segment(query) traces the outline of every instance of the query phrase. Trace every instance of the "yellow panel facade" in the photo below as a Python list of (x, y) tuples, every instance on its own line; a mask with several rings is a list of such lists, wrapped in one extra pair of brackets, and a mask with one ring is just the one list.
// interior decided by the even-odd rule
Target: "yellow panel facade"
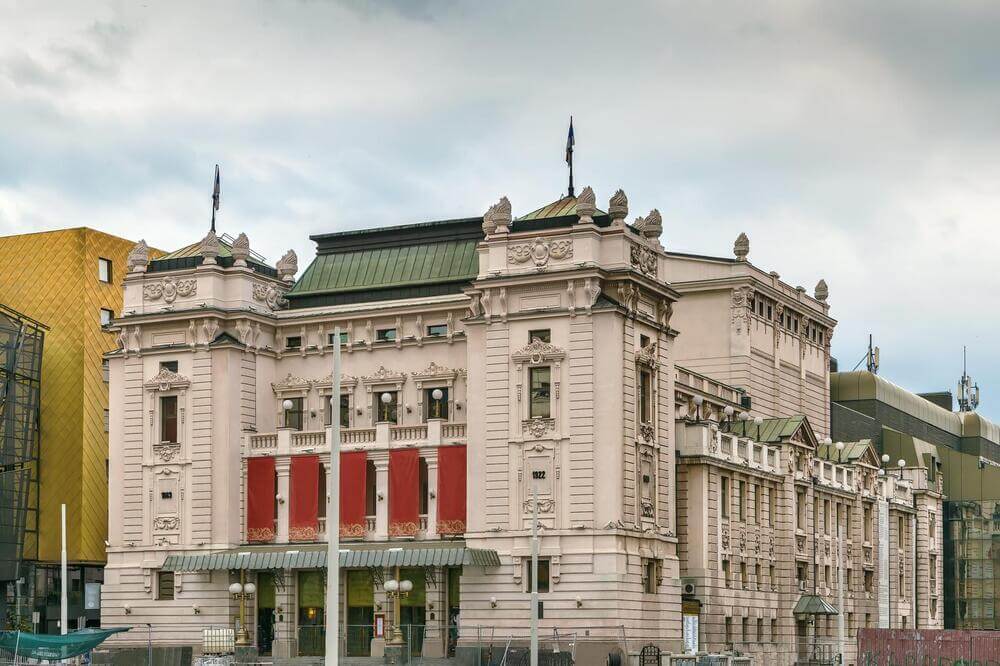
[[(42, 366), (39, 514), (39, 560), (53, 562), (60, 558), (59, 504), (67, 503), (68, 560), (75, 562), (104, 563), (107, 528), (107, 487), (106, 464), (108, 445), (104, 417), (109, 395), (102, 371), (102, 354), (116, 347), (114, 336), (101, 328), (101, 308), (120, 314), (127, 255), (134, 242), (86, 228), (0, 237), (0, 301), (50, 327), (46, 335)], [(99, 258), (111, 259), (111, 282), (105, 283), (99, 279)]]

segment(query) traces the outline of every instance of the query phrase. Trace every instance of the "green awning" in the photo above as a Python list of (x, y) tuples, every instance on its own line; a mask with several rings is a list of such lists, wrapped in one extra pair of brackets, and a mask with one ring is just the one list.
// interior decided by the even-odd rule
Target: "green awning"
[(804, 594), (800, 597), (793, 610), (793, 614), (798, 615), (840, 615), (839, 611), (819, 595)]
[[(163, 566), (166, 571), (185, 572), (244, 569), (249, 570), (304, 569), (325, 568), (327, 559), (326, 547), (311, 547), (276, 549), (246, 548), (206, 554), (168, 556)], [(435, 547), (405, 547), (386, 546), (379, 548), (364, 548), (340, 550), (340, 568), (364, 568), (399, 567), (460, 566), (500, 567), (500, 559), (495, 550), (476, 549), (459, 546)]]

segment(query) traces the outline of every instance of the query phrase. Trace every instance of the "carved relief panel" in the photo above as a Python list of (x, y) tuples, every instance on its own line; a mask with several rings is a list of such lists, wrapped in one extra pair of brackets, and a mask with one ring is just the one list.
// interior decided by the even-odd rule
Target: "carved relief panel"
[(533, 510), (533, 497), (538, 501), (538, 515), (540, 526), (552, 529), (558, 524), (559, 507), (558, 502), (560, 483), (560, 467), (557, 461), (557, 449), (554, 444), (537, 444), (524, 447), (520, 466), (518, 471), (520, 503), (524, 527), (530, 529)]

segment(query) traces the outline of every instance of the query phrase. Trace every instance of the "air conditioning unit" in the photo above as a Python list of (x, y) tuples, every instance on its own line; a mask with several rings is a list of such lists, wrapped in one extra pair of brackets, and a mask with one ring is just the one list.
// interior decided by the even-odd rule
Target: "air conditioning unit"
[(685, 596), (692, 596), (696, 595), (697, 591), (696, 583), (694, 579), (682, 579), (682, 594)]

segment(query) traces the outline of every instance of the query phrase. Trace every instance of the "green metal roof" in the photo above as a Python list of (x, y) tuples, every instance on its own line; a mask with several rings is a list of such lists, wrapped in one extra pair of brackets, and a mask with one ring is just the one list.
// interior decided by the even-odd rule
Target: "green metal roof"
[(822, 444), (818, 446), (816, 451), (817, 456), (825, 460), (838, 462), (840, 461), (851, 462), (860, 458), (869, 450), (873, 451), (873, 454), (877, 460), (878, 455), (874, 448), (870, 439), (864, 439), (852, 442), (844, 442), (844, 447), (842, 451), (838, 451), (835, 444)]
[[(327, 551), (325, 545), (281, 549), (249, 546), (245, 548), (209, 554), (185, 555), (169, 555), (163, 566), (164, 570), (182, 572), (243, 569), (254, 570), (325, 568), (327, 559)], [(466, 566), (497, 567), (501, 565), (499, 557), (495, 550), (473, 549), (462, 546), (426, 547), (404, 546), (400, 547), (393, 544), (380, 544), (375, 548), (341, 549), (340, 554), (340, 568), (360, 568), (406, 566)]]
[[(197, 256), (201, 256), (201, 240), (156, 258), (158, 260), (163, 260), (190, 257)], [(220, 239), (219, 244), (219, 257), (226, 257), (232, 256), (231, 251), (231, 247), (226, 243)]]
[[(545, 219), (576, 215), (577, 203), (576, 197), (566, 196), (558, 200), (518, 218), (517, 221), (523, 221)], [(606, 215), (605, 211), (597, 210), (594, 215)]]
[(799, 415), (794, 417), (764, 419), (759, 426), (751, 421), (733, 421), (730, 426), (730, 432), (739, 436), (748, 437), (759, 443), (777, 443), (792, 436), (803, 424), (806, 420), (805, 416)]
[(793, 610), (793, 614), (826, 615), (840, 615), (838, 609), (829, 603), (819, 595), (803, 594), (796, 604)]
[(463, 240), (361, 249), (354, 251), (318, 255), (288, 294), (293, 297), (310, 294), (383, 289), (468, 280), (474, 279), (478, 272), (477, 240)]

